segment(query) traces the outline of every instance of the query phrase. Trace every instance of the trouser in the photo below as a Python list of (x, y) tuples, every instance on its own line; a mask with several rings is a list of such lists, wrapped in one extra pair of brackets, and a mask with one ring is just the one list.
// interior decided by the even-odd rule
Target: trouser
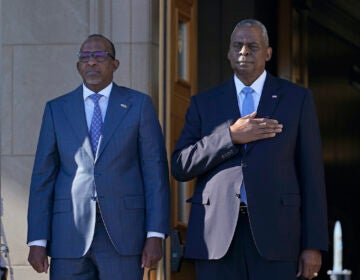
[(143, 270), (141, 267), (141, 255), (127, 256), (122, 256), (117, 253), (107, 233), (101, 217), (100, 213), (97, 213), (95, 232), (93, 242), (88, 252), (83, 257), (79, 258), (70, 259), (52, 258), (50, 268), (50, 279), (53, 280), (127, 280), (143, 280)]
[(246, 209), (241, 209), (236, 229), (233, 240), (228, 251), (223, 258), (216, 260), (196, 260), (195, 263), (197, 276), (197, 280), (264, 280), (268, 279), (285, 280), (296, 280), (297, 262), (271, 261), (265, 259), (260, 256), (254, 242), (251, 231), (248, 217)]

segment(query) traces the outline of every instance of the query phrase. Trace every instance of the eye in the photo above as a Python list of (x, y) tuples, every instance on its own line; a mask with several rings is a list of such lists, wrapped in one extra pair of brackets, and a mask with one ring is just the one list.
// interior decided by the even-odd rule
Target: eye
[(89, 52), (80, 52), (78, 55), (78, 57), (79, 61), (84, 62), (89, 60), (91, 56), (91, 53)]
[(96, 61), (101, 62), (102, 62), (107, 59), (108, 53), (109, 52), (101, 51), (96, 51), (98, 52), (93, 52), (92, 54)]
[(242, 48), (243, 44), (241, 43), (233, 43), (232, 45), (233, 49), (238, 50), (240, 50)]
[(91, 58), (93, 58), (98, 62), (103, 62), (110, 58), (113, 60), (115, 59), (113, 55), (106, 51), (95, 51), (93, 52), (79, 52), (78, 54), (78, 58), (80, 62), (89, 62)]
[(260, 47), (256, 44), (249, 44), (248, 47), (250, 50), (255, 51), (259, 50)]

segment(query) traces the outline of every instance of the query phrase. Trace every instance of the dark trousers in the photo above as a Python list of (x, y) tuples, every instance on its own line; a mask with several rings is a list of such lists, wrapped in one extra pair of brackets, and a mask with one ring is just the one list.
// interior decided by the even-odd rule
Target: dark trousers
[(130, 279), (135, 280), (143, 280), (143, 270), (141, 267), (141, 255), (129, 256), (122, 256), (118, 254), (111, 242), (102, 221), (100, 214), (97, 214), (97, 219), (93, 243), (86, 255), (80, 258), (72, 259), (68, 259), (52, 258), (50, 268), (50, 280), (57, 280), (126, 280)]
[(266, 280), (270, 279), (283, 280), (295, 280), (296, 279), (297, 262), (270, 261), (262, 258), (256, 249), (250, 228), (247, 213), (240, 213), (238, 223), (232, 243), (228, 251), (224, 257), (218, 260), (196, 260), (195, 262), (197, 277), (198, 280)]

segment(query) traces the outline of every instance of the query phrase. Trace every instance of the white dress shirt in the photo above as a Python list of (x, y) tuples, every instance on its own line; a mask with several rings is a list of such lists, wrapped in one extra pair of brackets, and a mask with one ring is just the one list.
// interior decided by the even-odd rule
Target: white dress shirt
[[(254, 107), (256, 112), (257, 110), (261, 95), (267, 74), (265, 70), (264, 71), (253, 83), (253, 84), (249, 86), (254, 90), (254, 93), (252, 94), (254, 102)], [(236, 75), (234, 75), (234, 79), (237, 95), (239, 110), (241, 112), (242, 105), (245, 95), (242, 91), (242, 90), (246, 85), (243, 84)]]

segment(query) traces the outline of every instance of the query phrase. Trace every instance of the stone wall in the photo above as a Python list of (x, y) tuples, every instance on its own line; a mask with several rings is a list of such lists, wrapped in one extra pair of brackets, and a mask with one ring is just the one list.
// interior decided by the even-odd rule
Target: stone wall
[(76, 54), (82, 41), (91, 33), (101, 33), (113, 40), (117, 51), (117, 57), (120, 61), (120, 67), (115, 74), (115, 82), (149, 93), (157, 101), (158, 69), (158, 0), (84, 0), (80, 1), (66, 0), (57, 1), (37, 0), (26, 1), (22, 0), (0, 0), (0, 43), (1, 49), (0, 74), (1, 152), (1, 193), (4, 209), (2, 218), (14, 274), (14, 280), (48, 279), (47, 275), (40, 275), (32, 271), (27, 262), (28, 249), (26, 245), (26, 217), (30, 178), (44, 104), (47, 100), (63, 94), (80, 85), (81, 80), (76, 70)]

